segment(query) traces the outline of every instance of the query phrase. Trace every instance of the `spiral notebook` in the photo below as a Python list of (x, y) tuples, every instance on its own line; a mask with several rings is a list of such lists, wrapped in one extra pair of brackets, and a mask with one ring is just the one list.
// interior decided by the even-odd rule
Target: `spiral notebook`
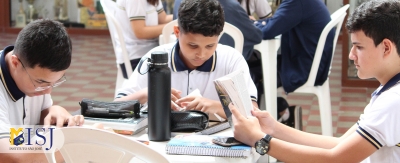
[(212, 141), (213, 138), (217, 138), (219, 136), (199, 135), (177, 135), (168, 142), (166, 146), (166, 154), (191, 155), (195, 155), (212, 156), (223, 157), (246, 158), (251, 155), (252, 149), (250, 146), (245, 145), (241, 145), (229, 147), (225, 147), (218, 145), (214, 144)]

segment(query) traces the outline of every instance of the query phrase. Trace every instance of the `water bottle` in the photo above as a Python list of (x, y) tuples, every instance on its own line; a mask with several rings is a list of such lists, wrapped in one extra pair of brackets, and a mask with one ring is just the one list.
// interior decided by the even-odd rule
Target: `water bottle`
[(170, 140), (171, 134), (170, 118), (171, 110), (171, 71), (168, 65), (168, 53), (166, 52), (156, 51), (151, 53), (151, 57), (149, 65), (148, 74), (148, 134), (149, 140), (154, 141), (165, 141)]

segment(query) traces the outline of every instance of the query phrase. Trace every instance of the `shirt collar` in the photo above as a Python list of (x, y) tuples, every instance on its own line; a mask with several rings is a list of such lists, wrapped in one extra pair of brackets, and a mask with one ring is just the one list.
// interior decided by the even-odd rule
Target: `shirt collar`
[[(177, 42), (171, 51), (171, 70), (175, 72), (188, 70), (191, 71), (184, 63), (179, 54), (180, 49), (179, 42), (178, 40)], [(212, 72), (215, 70), (216, 66), (217, 57), (217, 53), (215, 50), (215, 53), (204, 63), (200, 66), (196, 68), (197, 71), (208, 72)]]
[(9, 46), (5, 48), (3, 49), (5, 50), (0, 51), (0, 79), (6, 90), (11, 99), (15, 102), (19, 100), (21, 98), (25, 96), (25, 95), (17, 86), (14, 80), (11, 76), (7, 64), (5, 60), (5, 56), (6, 54), (14, 49), (14, 46)]
[(399, 73), (393, 77), (378, 91), (378, 89), (374, 91), (371, 95), (372, 96), (378, 95), (378, 96), (385, 91), (391, 88), (397, 84), (400, 83), (400, 73)]

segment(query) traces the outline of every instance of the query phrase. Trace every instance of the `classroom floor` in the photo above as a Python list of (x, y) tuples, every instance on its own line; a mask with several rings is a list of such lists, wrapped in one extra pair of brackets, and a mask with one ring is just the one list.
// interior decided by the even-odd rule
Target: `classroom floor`
[[(116, 69), (115, 58), (111, 41), (110, 36), (93, 36), (71, 35), (73, 46), (73, 55), (71, 67), (67, 71), (66, 76), (68, 81), (58, 87), (53, 89), (52, 96), (55, 104), (63, 106), (72, 113), (80, 109), (79, 102), (84, 98), (106, 101), (112, 101), (114, 93), (117, 68)], [(340, 136), (357, 121), (364, 108), (369, 102), (371, 94), (376, 88), (354, 88), (341, 86), (341, 72), (342, 46), (338, 43), (335, 53), (333, 64), (332, 71), (329, 77), (330, 83), (333, 126), (334, 136)], [(301, 105), (303, 114), (303, 130), (308, 132), (317, 133), (321, 133), (318, 102), (316, 96), (309, 94), (289, 94), (287, 97), (280, 88), (279, 90), (280, 94), (283, 94), (287, 99), (290, 105)], [(0, 33), (0, 47), (2, 48), (8, 45), (14, 44), (17, 34), (8, 34)]]

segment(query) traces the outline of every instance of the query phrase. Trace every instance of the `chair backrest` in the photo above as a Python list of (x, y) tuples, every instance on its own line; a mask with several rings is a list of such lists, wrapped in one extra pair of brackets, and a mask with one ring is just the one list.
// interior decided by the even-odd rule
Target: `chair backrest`
[[(141, 142), (127, 138), (126, 136), (120, 135), (109, 131), (91, 128), (77, 127), (69, 127), (65, 128), (61, 128), (53, 130), (53, 134), (49, 132), (45, 134), (46, 140), (53, 140), (53, 144), (52, 148), (48, 151), (43, 147), (42, 149), (45, 153), (46, 157), (50, 163), (55, 163), (54, 153), (58, 148), (66, 163), (73, 163), (77, 162), (81, 163), (85, 162), (106, 163), (127, 163), (134, 159), (147, 162), (156, 163), (167, 163), (169, 162), (163, 155)], [(53, 136), (53, 139), (49, 137)]]
[[(235, 43), (234, 48), (238, 50), (241, 54), (242, 53), (244, 42), (244, 37), (242, 33), (238, 28), (233, 25), (229, 23), (225, 22), (223, 30), (219, 37), (219, 40), (224, 32), (225, 33), (231, 36), (233, 39)], [(169, 37), (164, 37), (166, 36), (170, 36), (173, 32), (173, 26), (177, 26), (178, 24), (177, 19), (170, 22), (163, 27), (162, 34), (162, 41), (160, 41), (160, 44), (166, 44), (172, 42), (176, 40), (173, 40)]]
[(165, 25), (162, 30), (162, 35), (163, 35), (162, 39), (164, 39), (160, 42), (163, 44), (171, 43), (172, 42), (176, 40), (172, 40), (171, 37), (167, 37), (170, 36), (173, 32), (173, 28), (174, 26), (178, 26), (178, 23), (176, 18), (175, 20), (173, 20)]
[[(133, 70), (132, 71), (130, 60), (127, 51), (126, 47), (121, 26), (115, 17), (116, 10), (120, 10), (119, 9), (115, 1), (109, 0), (100, 0), (100, 2), (102, 6), (105, 13), (106, 19), (111, 37), (114, 49), (114, 52), (117, 59), (117, 48), (121, 48), (122, 55), (124, 62), (128, 78), (132, 74)], [(115, 46), (117, 45), (117, 40), (120, 46), (119, 47)], [(119, 65), (117, 65), (118, 69), (118, 71), (121, 71), (119, 67)]]
[(235, 44), (234, 47), (237, 50), (241, 53), (243, 52), (244, 38), (243, 34), (242, 33), (238, 28), (233, 25), (229, 23), (225, 22), (223, 30), (223, 31), (224, 32), (220, 34), (219, 39), (222, 37), (223, 33), (227, 33), (226, 34), (230, 35), (233, 39)]
[(330, 74), (332, 62), (336, 45), (337, 40), (340, 33), (340, 30), (345, 17), (347, 13), (346, 12), (350, 5), (348, 4), (335, 11), (332, 15), (331, 13), (331, 20), (325, 27), (320, 35), (313, 62), (309, 76), (307, 82), (302, 86), (314, 86), (318, 70), (322, 56), (322, 52), (323, 52), (327, 36), (331, 30), (335, 27), (336, 27), (335, 32), (335, 34), (333, 42), (333, 48), (329, 71), (328, 74)]

